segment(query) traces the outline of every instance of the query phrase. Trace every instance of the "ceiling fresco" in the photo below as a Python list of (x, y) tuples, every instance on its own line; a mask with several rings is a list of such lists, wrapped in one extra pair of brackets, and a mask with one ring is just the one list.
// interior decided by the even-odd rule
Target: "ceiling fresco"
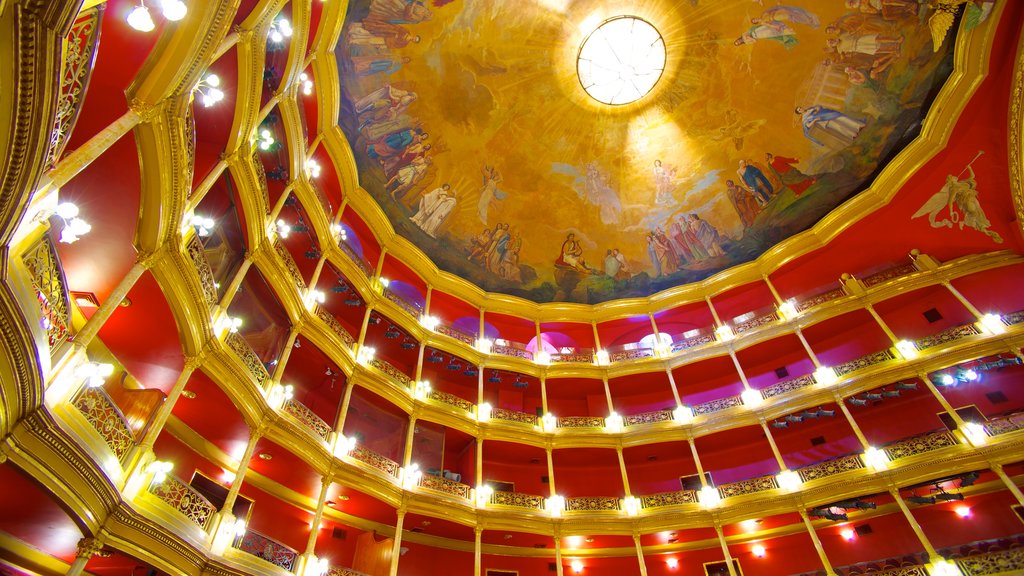
[[(341, 123), (355, 153), (362, 185), (382, 207), (397, 231), (424, 251), (442, 269), (458, 275), (488, 291), (516, 295), (538, 302), (563, 301), (590, 303), (641, 296), (700, 279), (755, 258), (779, 242), (807, 228), (871, 182), (882, 166), (917, 135), (928, 105), (952, 70), (952, 36), (936, 48), (929, 30), (931, 8), (914, 0), (792, 0), (785, 6), (750, 0), (617, 2), (605, 0), (351, 0), (337, 57), (343, 88)], [(581, 45), (601, 23), (622, 15), (636, 16), (656, 28), (664, 45), (663, 70), (650, 93), (626, 105), (604, 104), (587, 93), (576, 70)], [(601, 79), (614, 85), (622, 64)], [(588, 64), (587, 81), (603, 71)], [(610, 40), (612, 56), (627, 52)]]

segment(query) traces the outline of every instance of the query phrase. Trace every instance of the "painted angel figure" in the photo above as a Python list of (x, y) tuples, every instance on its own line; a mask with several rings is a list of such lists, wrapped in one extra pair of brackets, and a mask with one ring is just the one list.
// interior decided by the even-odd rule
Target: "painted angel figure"
[[(976, 187), (976, 176), (970, 163), (963, 171), (968, 172), (968, 178), (961, 179), (954, 175), (948, 175), (944, 186), (936, 193), (913, 215), (912, 220), (927, 214), (930, 225), (934, 228), (952, 228), (956, 223), (961, 231), (966, 226), (985, 234), (997, 243), (1002, 243), (1004, 239), (996, 232), (989, 229), (991, 225), (978, 200), (978, 191)], [(939, 217), (942, 210), (948, 210), (948, 217)]]

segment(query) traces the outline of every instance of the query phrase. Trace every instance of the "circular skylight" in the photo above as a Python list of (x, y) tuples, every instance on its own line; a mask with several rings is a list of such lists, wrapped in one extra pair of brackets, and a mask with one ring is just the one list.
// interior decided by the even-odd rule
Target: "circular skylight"
[(583, 41), (578, 58), (577, 69), (581, 85), (591, 97), (605, 104), (616, 105), (627, 104), (638, 100), (650, 92), (659, 80), (665, 67), (666, 53), (664, 42), (659, 32), (649, 22), (633, 16), (620, 16), (606, 21), (599, 26)]

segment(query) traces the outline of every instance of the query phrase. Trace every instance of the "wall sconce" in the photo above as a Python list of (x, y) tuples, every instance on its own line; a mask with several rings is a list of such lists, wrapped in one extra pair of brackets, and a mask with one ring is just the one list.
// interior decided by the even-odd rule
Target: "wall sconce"
[(855, 536), (855, 530), (848, 528), (843, 528), (840, 533), (841, 537), (848, 541), (852, 541)]
[(291, 226), (286, 223), (283, 219), (279, 219), (275, 225), (275, 230), (278, 236), (282, 239), (287, 239), (291, 231)]
[(546, 365), (550, 364), (551, 358), (551, 354), (543, 350), (534, 353), (534, 362), (539, 365)]
[(951, 563), (943, 559), (941, 559), (930, 563), (929, 574), (933, 574), (935, 576), (962, 576), (962, 573), (955, 563)]
[(628, 516), (633, 517), (638, 516), (641, 508), (641, 500), (633, 496), (627, 496), (622, 501), (622, 508)]
[(221, 82), (218, 74), (210, 73), (199, 83), (196, 89), (201, 94), (201, 101), (204, 107), (209, 108), (226, 98), (224, 92), (219, 89)]
[(310, 288), (307, 293), (305, 299), (305, 304), (307, 309), (312, 310), (316, 304), (324, 304), (326, 300), (326, 295), (322, 291)]
[(983, 426), (975, 422), (965, 422), (963, 430), (964, 436), (969, 443), (974, 446), (979, 446), (984, 445), (987, 441), (988, 434)]
[(198, 236), (203, 237), (207, 237), (211, 234), (213, 229), (215, 226), (215, 221), (211, 218), (201, 216), (197, 215), (193, 215), (189, 220), (189, 224), (194, 227)]
[(407, 490), (411, 490), (416, 487), (422, 477), (422, 473), (417, 463), (413, 463), (407, 468), (402, 470), (402, 486)]
[(335, 436), (335, 440), (333, 452), (336, 457), (348, 456), (356, 447), (356, 437), (347, 437), (340, 433)]
[(733, 332), (731, 328), (727, 325), (720, 325), (715, 331), (717, 338), (720, 342), (726, 342), (731, 340), (735, 337)]
[(833, 384), (838, 380), (838, 376), (833, 368), (825, 366), (820, 366), (814, 371), (813, 375), (814, 379), (817, 384), (825, 386)]
[(542, 429), (546, 432), (554, 432), (557, 428), (557, 417), (549, 412), (544, 414), (541, 418), (541, 425)]
[(432, 391), (432, 387), (429, 381), (424, 380), (416, 383), (414, 390), (414, 394), (415, 398), (419, 400), (423, 400), (428, 399)]
[(563, 496), (555, 495), (545, 499), (545, 508), (551, 517), (560, 517), (565, 505), (565, 500)]
[(477, 422), (485, 422), (489, 420), (491, 416), (492, 407), (489, 403), (485, 402), (477, 405)]
[(269, 39), (276, 44), (283, 43), (284, 39), (292, 36), (293, 30), (288, 20), (284, 18), (281, 18), (274, 21), (271, 25), (270, 30)]
[(363, 345), (361, 345), (357, 354), (357, 362), (364, 365), (367, 365), (374, 359), (376, 351), (375, 348)]
[(315, 159), (311, 158), (306, 162), (306, 166), (307, 174), (312, 178), (319, 178), (321, 173), (322, 169), (319, 163)]
[(666, 560), (666, 563), (669, 569), (675, 570), (678, 566), (679, 562), (677, 558), (670, 558)]
[(788, 299), (780, 304), (778, 308), (779, 315), (786, 320), (791, 320), (797, 318), (799, 315), (795, 299)]
[(225, 314), (218, 319), (215, 323), (215, 331), (219, 333), (223, 336), (229, 333), (237, 333), (243, 322), (240, 318), (230, 316)]
[(624, 423), (622, 417), (615, 412), (611, 412), (608, 417), (605, 418), (605, 431), (611, 433), (618, 433), (622, 431)]
[(655, 344), (654, 349), (656, 355), (660, 358), (669, 358), (672, 354), (672, 347), (671, 342), (660, 341)]
[(751, 549), (754, 556), (758, 558), (763, 558), (766, 554), (766, 550), (764, 546), (759, 544), (755, 544)]
[(165, 481), (168, 475), (173, 469), (173, 463), (165, 461), (156, 460), (151, 462), (146, 469), (147, 473), (152, 474), (151, 485), (156, 485)]
[(233, 528), (233, 533), (236, 538), (240, 538), (244, 536), (247, 530), (247, 526), (244, 519), (239, 519), (234, 522)]
[(86, 362), (76, 368), (75, 373), (78, 378), (85, 380), (86, 386), (93, 388), (102, 387), (107, 379), (113, 374), (114, 368), (113, 364), (104, 363)]
[(605, 350), (597, 350), (595, 357), (595, 361), (598, 366), (606, 366), (610, 364), (610, 360), (609, 353)]
[(869, 446), (865, 451), (863, 457), (867, 466), (876, 471), (884, 470), (888, 468), (889, 460), (885, 452), (874, 447)]
[[(140, 4), (130, 11), (126, 18), (126, 22), (134, 29), (141, 32), (149, 32), (155, 29), (155, 24), (148, 8), (142, 0), (140, 0)], [(187, 6), (180, 0), (161, 0), (162, 14), (167, 21), (179, 21), (185, 17), (187, 13)]]
[(758, 390), (747, 388), (742, 392), (740, 396), (745, 407), (752, 408), (761, 404), (764, 399), (762, 393)]
[(483, 354), (490, 354), (493, 346), (493, 341), (487, 338), (478, 338), (476, 342), (476, 346), (477, 350)]
[(294, 395), (294, 387), (290, 385), (273, 384), (267, 397), (268, 404), (274, 409), (280, 409), (287, 401), (292, 399)]
[(79, 237), (88, 233), (91, 231), (91, 225), (84, 220), (78, 217), (79, 213), (79, 209), (76, 204), (69, 202), (64, 202), (57, 205), (54, 214), (58, 216), (62, 220), (64, 225), (61, 231), (59, 241), (62, 243), (71, 244), (77, 241)]
[(330, 229), (332, 234), (338, 242), (347, 241), (347, 233), (344, 227), (339, 223), (332, 223)]
[(304, 72), (300, 74), (299, 81), (301, 83), (301, 87), (303, 95), (308, 96), (312, 95), (314, 86), (311, 78)]
[(263, 151), (269, 151), (276, 142), (271, 133), (268, 129), (263, 129), (259, 132), (257, 141), (259, 149)]
[(580, 573), (583, 571), (584, 567), (581, 561), (575, 560), (571, 562), (570, 566), (574, 573)]
[(680, 405), (673, 410), (673, 419), (676, 423), (683, 424), (688, 424), (693, 420), (694, 416), (693, 410), (689, 407)]
[(802, 481), (798, 473), (790, 470), (782, 470), (776, 477), (777, 482), (782, 489), (788, 492), (792, 492), (801, 489)]
[(475, 491), (476, 501), (477, 507), (485, 507), (489, 502), (494, 493), (493, 487), (485, 484), (477, 487)]
[(440, 319), (434, 316), (425, 315), (420, 318), (420, 324), (425, 328), (430, 331), (434, 331), (440, 323)]
[(982, 316), (978, 322), (983, 331), (992, 334), (1001, 334), (1006, 332), (1006, 325), (1001, 316), (991, 313), (989, 313)]
[(967, 506), (959, 506), (954, 510), (956, 514), (962, 518), (968, 518), (971, 514), (971, 508)]
[(907, 340), (901, 340), (895, 344), (895, 346), (902, 357), (906, 360), (910, 360), (916, 358), (918, 355), (918, 351), (914, 342)]
[(721, 496), (716, 487), (705, 485), (700, 489), (698, 499), (700, 504), (706, 508), (716, 507), (721, 501)]

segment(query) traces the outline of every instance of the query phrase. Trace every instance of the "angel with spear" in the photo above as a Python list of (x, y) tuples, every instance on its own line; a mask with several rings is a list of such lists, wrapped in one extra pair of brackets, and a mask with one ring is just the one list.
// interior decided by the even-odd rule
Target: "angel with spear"
[[(978, 192), (976, 188), (976, 177), (972, 166), (985, 152), (980, 150), (972, 161), (957, 175), (948, 175), (944, 186), (936, 193), (913, 215), (912, 220), (927, 214), (930, 225), (934, 228), (951, 228), (956, 224), (961, 230), (966, 226), (986, 234), (996, 243), (1002, 243), (1004, 239), (996, 232), (989, 229), (991, 225), (978, 200)], [(948, 210), (948, 217), (940, 217), (942, 210)], [(969, 174), (967, 178), (959, 179), (965, 172)]]

